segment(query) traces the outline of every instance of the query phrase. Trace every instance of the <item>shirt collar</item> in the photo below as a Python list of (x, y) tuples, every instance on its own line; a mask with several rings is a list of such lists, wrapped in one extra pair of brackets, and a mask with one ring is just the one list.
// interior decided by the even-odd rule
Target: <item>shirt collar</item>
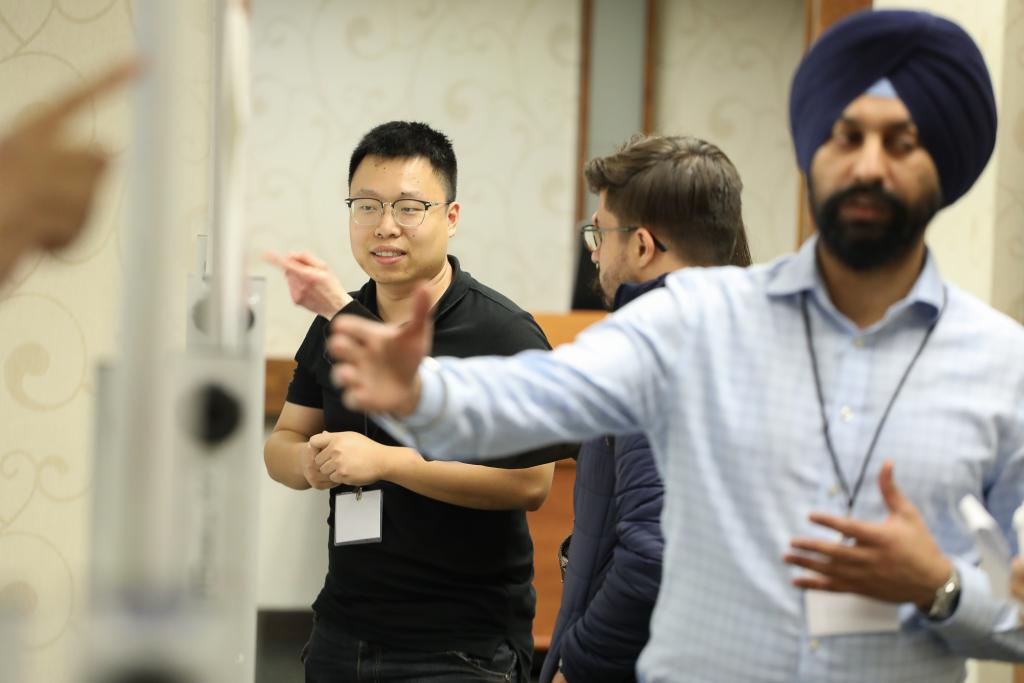
[[(770, 267), (767, 283), (767, 294), (771, 297), (786, 298), (806, 292), (812, 294), (823, 304), (827, 303), (828, 309), (832, 307), (818, 268), (816, 253), (818, 236), (814, 235), (793, 255), (782, 258)], [(886, 318), (908, 307), (920, 305), (929, 309), (929, 317), (933, 318), (939, 314), (944, 304), (945, 294), (944, 284), (936, 262), (930, 250), (926, 247), (924, 266), (913, 287), (906, 297), (892, 306)]]
[[(471, 276), (461, 269), (460, 261), (454, 256), (449, 253), (446, 257), (451, 267), (452, 273), (452, 281), (436, 305), (434, 311), (435, 319), (446, 313), (460, 301), (469, 289), (471, 281)], [(375, 315), (379, 316), (379, 311), (377, 305), (377, 299), (376, 282), (370, 278), (353, 297), (362, 304)]]

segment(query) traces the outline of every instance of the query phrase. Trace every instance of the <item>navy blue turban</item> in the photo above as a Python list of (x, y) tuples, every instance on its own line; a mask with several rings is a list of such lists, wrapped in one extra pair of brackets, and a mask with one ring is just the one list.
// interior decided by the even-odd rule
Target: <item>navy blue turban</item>
[(938, 170), (944, 207), (954, 202), (971, 187), (984, 168), (994, 148), (997, 125), (996, 107), (989, 74), (978, 47), (961, 27), (945, 19), (924, 12), (908, 11), (865, 11), (847, 17), (822, 34), (807, 53), (794, 76), (790, 96), (790, 123), (799, 167), (807, 174), (815, 152), (830, 136), (834, 124), (848, 104), (881, 79), (888, 79), (917, 126), (922, 145), (930, 154)]

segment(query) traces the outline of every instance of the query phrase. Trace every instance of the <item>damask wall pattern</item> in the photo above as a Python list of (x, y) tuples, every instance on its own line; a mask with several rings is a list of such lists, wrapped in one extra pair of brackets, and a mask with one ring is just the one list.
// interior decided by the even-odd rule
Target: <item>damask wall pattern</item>
[(940, 212), (929, 228), (926, 239), (934, 252), (944, 276), (1000, 310), (1024, 322), (1024, 0), (993, 0), (979, 4), (968, 0), (875, 0), (875, 6), (881, 8), (909, 8), (931, 11), (960, 23), (977, 42), (990, 69), (996, 94), (1000, 127), (993, 157), (977, 184), (954, 205)]
[[(22, 669), (16, 680), (23, 683), (68, 681), (68, 655), (79, 627), (86, 594), (90, 509), (96, 485), (91, 476), (97, 363), (114, 355), (120, 343), (133, 343), (133, 334), (119, 335), (127, 182), (122, 168), (133, 122), (128, 92), (107, 98), (84, 112), (68, 132), (77, 139), (103, 145), (114, 157), (88, 228), (76, 243), (61, 253), (31, 256), (22, 262), (11, 280), (0, 287), (0, 599), (16, 602), (31, 619), (19, 649)], [(61, 91), (136, 52), (135, 7), (129, 0), (0, 0), (0, 131)], [(194, 234), (204, 230), (208, 128), (207, 108), (209, 80), (208, 8), (198, 0), (179, 0), (188, 18), (189, 49), (183, 56), (181, 74), (191, 85), (175, 113), (186, 122), (184, 137), (177, 143), (183, 175), (190, 179), (178, 220), (179, 251), (169, 254), (182, 281), (181, 296), (164, 307), (184, 327), (184, 279), (193, 259)], [(6, 673), (13, 663), (0, 662)]]
[(788, 131), (787, 103), (790, 80), (803, 51), (804, 0), (729, 0), (660, 0), (656, 4), (658, 21), (654, 128), (658, 133), (695, 135), (715, 143), (731, 158), (743, 181), (744, 218), (755, 261), (766, 261), (793, 250), (796, 244), (799, 175)]
[(292, 306), (280, 276), (259, 263), (263, 250), (307, 249), (325, 259), (352, 290), (367, 280), (349, 253), (346, 210), (348, 156), (362, 135), (376, 124), (395, 119), (421, 120), (436, 127), (451, 137), (459, 163), (458, 198), (463, 205), (459, 231), (449, 247), (469, 272), (529, 310), (567, 310), (575, 246), (573, 226), (580, 17), (579, 0), (511, 0), (499, 3), (470, 0), (383, 0), (368, 4), (333, 0), (296, 0), (287, 3), (260, 2), (255, 9), (253, 43), (254, 108), (250, 142), (250, 259), (254, 271), (269, 275), (267, 355), (291, 357), (301, 340), (311, 316)]
[(999, 147), (995, 215), (995, 246), (993, 274), (993, 305), (1024, 324), (1024, 0), (1008, 0), (1006, 7), (1004, 25), (1003, 68), (999, 87), (1000, 97), (1001, 135), (998, 143)]

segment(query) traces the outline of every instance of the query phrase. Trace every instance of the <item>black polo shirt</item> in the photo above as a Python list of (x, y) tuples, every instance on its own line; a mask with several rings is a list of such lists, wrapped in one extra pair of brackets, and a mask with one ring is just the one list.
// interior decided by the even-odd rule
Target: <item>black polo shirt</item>
[[(328, 540), (329, 566), (325, 584), (313, 607), (319, 618), (331, 621), (355, 638), (402, 648), (430, 651), (459, 650), (490, 658), (501, 640), (508, 640), (526, 664), (532, 653), (531, 627), (536, 605), (532, 582), (533, 548), (524, 511), (478, 511), (431, 499), (384, 480), (363, 489), (383, 489), (382, 542), (334, 547), (333, 543), (334, 494), (353, 488), (341, 485), (331, 490)], [(453, 273), (452, 282), (436, 306), (432, 354), (440, 356), (510, 355), (522, 350), (551, 348), (534, 319), (504, 296), (482, 284), (460, 269), (457, 259), (449, 255)], [(391, 436), (363, 414), (346, 409), (329, 377), (330, 361), (324, 350), (329, 321), (316, 317), (295, 357), (298, 364), (288, 391), (288, 402), (324, 410), (324, 425), (328, 432), (355, 431), (385, 445), (398, 445)], [(371, 280), (353, 295), (354, 301), (342, 311), (378, 319), (375, 282)]]

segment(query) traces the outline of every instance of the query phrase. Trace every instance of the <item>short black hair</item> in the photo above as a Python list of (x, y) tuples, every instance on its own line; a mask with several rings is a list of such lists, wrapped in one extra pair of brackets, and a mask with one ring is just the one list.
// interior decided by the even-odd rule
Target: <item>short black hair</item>
[(448, 137), (424, 123), (404, 121), (391, 121), (377, 126), (364, 135), (350, 157), (348, 182), (350, 186), (356, 169), (366, 156), (376, 156), (388, 159), (410, 159), (420, 157), (426, 158), (441, 181), (447, 195), (445, 199), (449, 202), (455, 201), (457, 181), (457, 162), (451, 142)]

